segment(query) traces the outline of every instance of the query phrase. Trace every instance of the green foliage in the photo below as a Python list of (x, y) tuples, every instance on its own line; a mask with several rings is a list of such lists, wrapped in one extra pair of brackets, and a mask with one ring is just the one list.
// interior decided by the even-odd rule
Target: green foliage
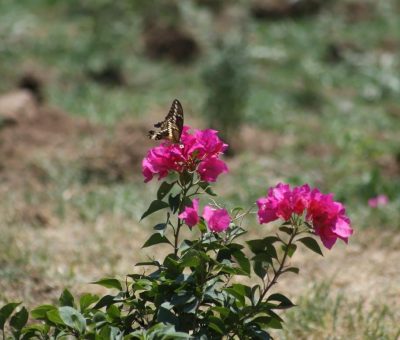
[(210, 126), (218, 130), (224, 139), (232, 145), (233, 138), (237, 138), (237, 132), (245, 119), (245, 109), (247, 102), (249, 91), (249, 62), (245, 42), (241, 39), (235, 39), (222, 43), (211, 58), (209, 63), (205, 68), (203, 72), (203, 79), (206, 92), (206, 101), (203, 109), (203, 113)]
[[(209, 231), (205, 220), (201, 219), (196, 228), (195, 238), (180, 240), (180, 232), (184, 225), (184, 221), (176, 217), (191, 201), (192, 196), (203, 194), (216, 197), (208, 182), (201, 182), (194, 173), (184, 173), (174, 182), (163, 182), (157, 192), (157, 200), (152, 201), (142, 218), (149, 216), (158, 211), (167, 209), (165, 222), (159, 223), (154, 227), (154, 232), (142, 247), (156, 246), (165, 243), (172, 248), (162, 261), (154, 259), (136, 264), (145, 270), (127, 275), (123, 284), (117, 278), (104, 278), (92, 283), (114, 290), (101, 297), (86, 293), (76, 300), (66, 288), (62, 293), (57, 305), (41, 305), (30, 312), (31, 321), (28, 326), (28, 311), (23, 307), (15, 313), (18, 303), (7, 304), (0, 311), (0, 326), (10, 330), (14, 339), (77, 337), (88, 339), (190, 339), (220, 339), (224, 338), (251, 339), (270, 339), (269, 330), (283, 328), (283, 320), (277, 311), (289, 309), (295, 306), (284, 294), (269, 292), (281, 276), (287, 273), (298, 273), (298, 268), (286, 266), (288, 259), (294, 255), (299, 242), (318, 254), (322, 254), (317, 242), (309, 236), (303, 237), (304, 233), (311, 234), (310, 226), (297, 217), (281, 226), (277, 234), (260, 239), (246, 240), (247, 248), (239, 241), (246, 233), (241, 224), (248, 212), (239, 207), (232, 210), (232, 222), (224, 232), (216, 233)], [(242, 276), (252, 279), (250, 284), (239, 283), (235, 278)], [(175, 187), (178, 191), (171, 192)]]

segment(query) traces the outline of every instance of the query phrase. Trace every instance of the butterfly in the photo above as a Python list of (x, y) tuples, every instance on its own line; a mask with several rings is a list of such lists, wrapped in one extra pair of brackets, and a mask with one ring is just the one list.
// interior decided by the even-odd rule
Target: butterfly
[(183, 128), (184, 117), (183, 116), (183, 109), (181, 103), (176, 98), (172, 103), (171, 107), (167, 115), (163, 121), (158, 123), (154, 125), (155, 128), (159, 128), (160, 130), (156, 132), (156, 131), (151, 130), (147, 133), (149, 138), (155, 140), (167, 140), (173, 143), (179, 143), (181, 136)]

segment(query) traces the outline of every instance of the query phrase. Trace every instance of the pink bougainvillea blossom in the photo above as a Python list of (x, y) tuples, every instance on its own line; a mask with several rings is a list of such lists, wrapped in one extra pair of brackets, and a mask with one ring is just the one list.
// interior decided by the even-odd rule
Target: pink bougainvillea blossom
[(201, 162), (200, 163), (198, 167), (198, 172), (200, 176), (201, 180), (209, 182), (215, 182), (218, 176), (222, 173), (228, 172), (228, 168), (225, 162), (215, 157), (211, 157), (213, 158), (207, 158)]
[(314, 189), (311, 194), (310, 201), (307, 213), (307, 219), (312, 222), (315, 232), (320, 238), (325, 247), (329, 248), (330, 250), (335, 243), (338, 237), (347, 243), (349, 238), (353, 233), (350, 223), (350, 219), (346, 216), (344, 204), (333, 200), (333, 194), (321, 194), (318, 189)]
[(226, 230), (229, 226), (231, 220), (229, 215), (226, 209), (216, 209), (212, 207), (208, 206), (205, 206), (204, 209), (203, 213), (203, 217), (207, 223), (209, 230), (213, 232), (222, 232)]
[(203, 130), (194, 130), (193, 134), (189, 133), (190, 128), (186, 126), (183, 129), (180, 144), (173, 144), (169, 142), (163, 142), (161, 145), (151, 148), (142, 162), (142, 172), (146, 182), (150, 181), (154, 176), (158, 175), (159, 180), (167, 176), (169, 172), (175, 171), (179, 173), (186, 171), (197, 171), (201, 179), (210, 182), (214, 182), (221, 173), (228, 172), (227, 166), (220, 158), (228, 146), (219, 139), (217, 135), (217, 131), (209, 129)]
[(279, 183), (276, 187), (270, 188), (267, 197), (263, 197), (257, 200), (259, 223), (267, 223), (278, 219), (279, 218), (288, 221), (294, 212), (295, 214), (301, 215), (307, 207), (309, 203), (310, 187), (306, 184), (300, 187), (296, 187), (292, 192), (288, 184)]
[(382, 194), (368, 200), (368, 205), (373, 208), (376, 208), (380, 206), (384, 206), (384, 205), (388, 204), (389, 200), (387, 196), (383, 194)]
[(345, 213), (345, 209), (342, 203), (334, 201), (332, 194), (323, 194), (317, 189), (311, 190), (307, 184), (291, 189), (288, 184), (279, 183), (278, 185), (270, 189), (267, 196), (257, 200), (258, 210), (258, 216), (260, 224), (282, 219), (285, 221), (289, 221), (293, 214), (302, 215), (306, 211), (306, 220), (312, 224), (315, 234), (319, 236), (324, 246), (330, 249), (335, 243), (338, 237), (347, 243), (349, 238), (353, 232), (350, 224), (350, 220)]
[(198, 209), (199, 205), (199, 199), (197, 198), (192, 200), (192, 206), (186, 206), (184, 210), (178, 217), (181, 219), (183, 219), (186, 224), (190, 227), (192, 227), (196, 225), (199, 221)]

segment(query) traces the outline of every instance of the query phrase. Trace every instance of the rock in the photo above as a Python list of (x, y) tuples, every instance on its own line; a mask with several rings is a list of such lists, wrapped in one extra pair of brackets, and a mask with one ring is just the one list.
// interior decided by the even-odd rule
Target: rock
[(0, 126), (14, 125), (23, 120), (28, 120), (32, 119), (37, 115), (38, 109), (38, 105), (37, 101), (31, 91), (23, 89), (19, 90), (16, 90), (6, 94), (0, 96)]

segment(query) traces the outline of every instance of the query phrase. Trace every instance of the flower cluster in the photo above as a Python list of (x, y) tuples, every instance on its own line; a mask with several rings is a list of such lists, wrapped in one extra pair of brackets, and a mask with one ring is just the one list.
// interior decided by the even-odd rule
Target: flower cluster
[[(229, 226), (231, 220), (229, 215), (226, 209), (216, 209), (210, 206), (205, 206), (203, 212), (203, 217), (207, 224), (210, 231), (215, 232), (221, 232), (226, 230)], [(184, 210), (178, 217), (184, 220), (186, 224), (190, 227), (194, 226), (199, 222), (200, 218), (198, 213), (199, 203), (199, 199), (194, 199), (191, 206), (186, 206)]]
[(189, 133), (190, 127), (184, 126), (181, 137), (181, 144), (173, 144), (166, 142), (149, 150), (147, 155), (142, 162), (142, 172), (147, 183), (157, 174), (159, 179), (165, 178), (170, 172), (175, 171), (179, 173), (186, 171), (192, 172), (197, 171), (201, 180), (214, 183), (220, 174), (228, 171), (227, 165), (219, 158), (227, 148), (227, 144), (225, 144), (217, 137), (217, 131), (209, 129), (203, 130), (194, 130), (193, 134)]
[(377, 196), (369, 199), (368, 201), (368, 205), (372, 208), (377, 208), (381, 206), (387, 205), (389, 201), (388, 197), (386, 195), (382, 194), (381, 194)]
[(312, 190), (307, 184), (291, 189), (288, 184), (279, 183), (276, 187), (270, 189), (267, 196), (257, 199), (259, 223), (267, 223), (281, 218), (285, 221), (289, 221), (293, 214), (301, 216), (305, 213), (305, 219), (309, 222), (311, 222), (315, 232), (320, 238), (325, 247), (331, 249), (338, 237), (347, 243), (349, 236), (352, 236), (353, 231), (350, 225), (350, 220), (346, 215), (344, 206), (339, 202), (333, 201), (333, 194), (323, 194), (317, 189)]

